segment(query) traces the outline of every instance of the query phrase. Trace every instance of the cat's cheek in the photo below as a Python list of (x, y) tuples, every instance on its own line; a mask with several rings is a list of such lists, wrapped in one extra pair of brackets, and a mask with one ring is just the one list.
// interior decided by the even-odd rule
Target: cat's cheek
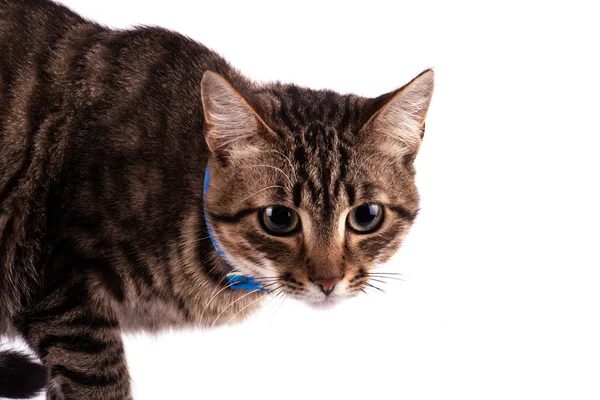
[(265, 276), (270, 277), (279, 276), (280, 274), (278, 271), (277, 267), (275, 266), (274, 262), (268, 259), (264, 256), (262, 256), (262, 258), (260, 268), (260, 275), (256, 275), (259, 276)]
[(253, 277), (260, 279), (260, 277), (268, 277), (275, 276), (272, 270), (272, 264), (269, 263), (268, 260), (262, 260), (260, 265), (256, 265), (252, 262), (247, 261), (243, 259), (230, 258), (231, 262), (231, 266), (237, 271), (242, 273), (245, 275)]
[(391, 241), (383, 248), (379, 251), (377, 255), (373, 261), (373, 267), (383, 264), (387, 263), (398, 251), (401, 247), (408, 232), (408, 229), (406, 229)]

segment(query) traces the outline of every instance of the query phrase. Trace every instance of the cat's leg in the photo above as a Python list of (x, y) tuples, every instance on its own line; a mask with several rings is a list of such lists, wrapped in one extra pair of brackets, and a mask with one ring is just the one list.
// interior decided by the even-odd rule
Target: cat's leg
[(48, 391), (47, 398), (51, 400), (131, 400), (130, 379), (126, 363), (120, 330), (116, 319), (93, 310), (85, 303), (90, 300), (75, 286), (54, 295), (26, 315), (19, 325), (25, 338), (50, 370), (51, 381)]

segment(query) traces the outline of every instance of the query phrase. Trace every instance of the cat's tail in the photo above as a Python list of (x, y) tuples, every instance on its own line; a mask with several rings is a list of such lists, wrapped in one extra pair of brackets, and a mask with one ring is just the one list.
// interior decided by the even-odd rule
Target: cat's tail
[(17, 399), (24, 399), (33, 397), (40, 393), (46, 386), (48, 379), (48, 373), (45, 367), (35, 361), (30, 357), (22, 353), (11, 351), (0, 351), (0, 398)]

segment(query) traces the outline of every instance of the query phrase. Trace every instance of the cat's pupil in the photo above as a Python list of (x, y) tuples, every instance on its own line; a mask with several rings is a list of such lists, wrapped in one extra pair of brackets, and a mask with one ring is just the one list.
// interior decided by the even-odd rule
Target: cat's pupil
[(292, 211), (286, 207), (278, 206), (268, 207), (267, 213), (273, 225), (279, 228), (285, 228), (291, 225), (292, 219)]
[(363, 205), (358, 207), (355, 214), (356, 222), (361, 225), (367, 226), (371, 224), (375, 218), (377, 218), (379, 211), (379, 205)]

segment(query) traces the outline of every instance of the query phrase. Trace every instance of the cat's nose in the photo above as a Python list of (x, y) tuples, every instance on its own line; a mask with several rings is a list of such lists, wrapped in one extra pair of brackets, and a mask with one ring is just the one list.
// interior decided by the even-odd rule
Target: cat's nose
[(322, 291), (325, 295), (329, 295), (334, 289), (336, 284), (340, 282), (340, 278), (338, 274), (336, 276), (328, 278), (322, 279), (313, 279), (313, 282), (320, 286)]

